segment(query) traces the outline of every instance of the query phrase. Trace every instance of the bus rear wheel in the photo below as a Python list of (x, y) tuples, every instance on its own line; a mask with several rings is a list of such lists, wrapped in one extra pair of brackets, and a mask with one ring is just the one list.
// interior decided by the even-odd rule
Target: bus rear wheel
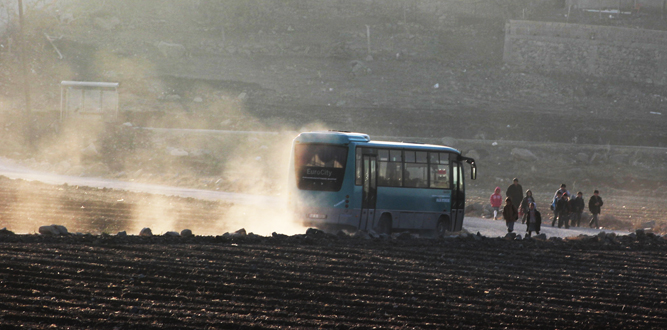
[(450, 226), (449, 219), (444, 217), (439, 219), (435, 230), (435, 235), (438, 237), (444, 236), (446, 232), (450, 230)]
[(380, 234), (385, 234), (390, 235), (391, 233), (391, 218), (388, 214), (383, 214), (378, 222), (377, 231)]

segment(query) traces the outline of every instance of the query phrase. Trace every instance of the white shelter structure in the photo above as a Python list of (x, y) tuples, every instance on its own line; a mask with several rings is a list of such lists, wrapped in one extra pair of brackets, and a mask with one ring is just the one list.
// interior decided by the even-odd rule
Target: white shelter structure
[(117, 118), (119, 110), (119, 100), (118, 89), (119, 83), (102, 82), (61, 81), (61, 102), (60, 115), (61, 121), (67, 118), (74, 117), (90, 116), (99, 117), (104, 120), (112, 120)]

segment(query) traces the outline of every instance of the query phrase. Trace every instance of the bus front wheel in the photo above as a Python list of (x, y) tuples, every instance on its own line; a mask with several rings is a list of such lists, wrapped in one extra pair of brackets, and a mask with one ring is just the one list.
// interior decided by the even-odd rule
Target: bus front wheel
[(380, 234), (387, 234), (387, 235), (391, 234), (392, 225), (391, 224), (391, 218), (388, 214), (383, 214), (380, 219), (377, 228), (377, 232)]

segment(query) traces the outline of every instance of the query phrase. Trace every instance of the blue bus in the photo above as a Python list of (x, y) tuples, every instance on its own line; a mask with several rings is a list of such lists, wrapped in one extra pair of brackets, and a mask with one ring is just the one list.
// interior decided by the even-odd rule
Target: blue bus
[(462, 156), (460, 151), (450, 147), (426, 144), (378, 141), (372, 141), (368, 134), (335, 131), (301, 133), (293, 141), (289, 175), (290, 201), (296, 221), (301, 221), (304, 225), (327, 230), (343, 229), (354, 230), (369, 230), (389, 234), (393, 231), (414, 231), (439, 235), (447, 231), (461, 231), (463, 222), (465, 205), (464, 162), (471, 165), (471, 180), (476, 178), (476, 165), (474, 159)]

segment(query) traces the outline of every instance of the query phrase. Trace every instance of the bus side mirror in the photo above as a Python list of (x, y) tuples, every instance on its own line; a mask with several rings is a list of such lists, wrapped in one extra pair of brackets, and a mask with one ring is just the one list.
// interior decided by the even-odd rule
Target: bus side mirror
[(477, 174), (476, 162), (475, 161), (473, 158), (465, 157), (460, 157), (464, 160), (471, 166), (471, 178), (472, 180), (476, 180)]

